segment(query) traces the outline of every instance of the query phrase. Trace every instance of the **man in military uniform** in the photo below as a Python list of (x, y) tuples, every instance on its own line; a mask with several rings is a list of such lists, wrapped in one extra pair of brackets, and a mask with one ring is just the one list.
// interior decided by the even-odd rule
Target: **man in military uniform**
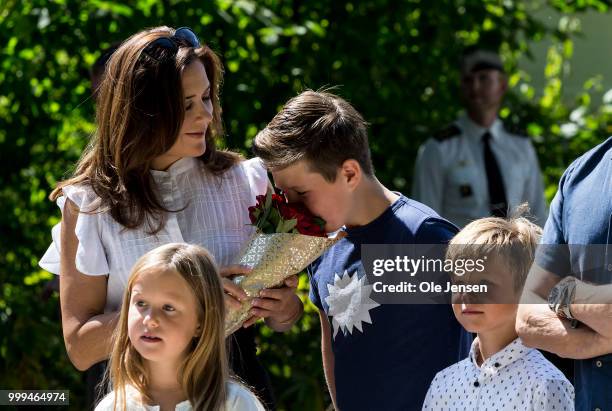
[(537, 157), (530, 140), (526, 137), (510, 133), (504, 127), (497, 115), (507, 88), (507, 82), (501, 60), (495, 52), (477, 49), (465, 55), (462, 63), (461, 90), (466, 112), (448, 127), (438, 132), (420, 147), (416, 164), (413, 197), (435, 209), (440, 215), (461, 227), (476, 219), (488, 216), (505, 216), (521, 203), (528, 202), (533, 221), (542, 226), (546, 220), (546, 206), (543, 191), (543, 185)]

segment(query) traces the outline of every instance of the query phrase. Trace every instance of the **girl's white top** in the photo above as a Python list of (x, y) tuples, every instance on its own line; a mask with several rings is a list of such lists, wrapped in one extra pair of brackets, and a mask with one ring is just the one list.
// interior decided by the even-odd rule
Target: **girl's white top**
[[(260, 402), (253, 393), (243, 386), (234, 382), (229, 382), (227, 386), (227, 396), (224, 411), (264, 411), (264, 408)], [(126, 386), (126, 409), (130, 411), (157, 411), (160, 409), (159, 405), (147, 405), (142, 403), (139, 393), (136, 388), (130, 386)], [(113, 411), (113, 405), (116, 393), (113, 391), (103, 398), (101, 402), (96, 406), (95, 411)], [(185, 400), (175, 407), (175, 411), (191, 411), (192, 407), (189, 401)], [(119, 401), (117, 405), (117, 410), (121, 410)]]
[[(108, 212), (89, 214), (79, 213), (74, 231), (79, 241), (76, 256), (76, 268), (83, 274), (96, 276), (108, 275), (106, 308), (105, 313), (119, 310), (123, 293), (133, 264), (145, 253), (161, 245), (173, 242), (184, 242), (203, 246), (211, 252), (219, 266), (231, 264), (254, 230), (248, 217), (248, 207), (255, 204), (257, 195), (264, 194), (268, 184), (267, 173), (260, 159), (256, 158), (238, 163), (220, 176), (215, 176), (208, 172), (199, 159), (186, 157), (176, 162), (166, 171), (150, 170), (164, 206), (170, 210), (184, 210), (167, 213), (166, 223), (162, 230), (154, 235), (148, 233), (146, 228), (126, 229), (114, 220)], [(63, 196), (58, 198), (57, 204), (62, 211), (67, 197), (82, 211), (91, 211), (99, 199), (89, 186), (79, 185), (63, 187)], [(60, 273), (60, 244), (61, 222), (52, 228), (53, 242), (38, 264), (55, 275)]]

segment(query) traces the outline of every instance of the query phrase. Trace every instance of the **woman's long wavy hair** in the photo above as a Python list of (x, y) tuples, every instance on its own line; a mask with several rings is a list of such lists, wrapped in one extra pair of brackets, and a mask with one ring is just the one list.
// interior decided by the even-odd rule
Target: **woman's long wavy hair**
[(194, 410), (222, 410), (226, 399), (229, 374), (224, 335), (224, 318), (225, 310), (223, 293), (217, 269), (211, 255), (201, 246), (178, 243), (172, 243), (157, 248), (142, 256), (133, 267), (123, 299), (118, 325), (113, 335), (112, 349), (103, 385), (115, 392), (114, 410), (126, 410), (126, 386), (131, 386), (137, 389), (145, 401), (151, 401), (148, 384), (150, 380), (147, 374), (145, 361), (132, 344), (128, 336), (128, 315), (133, 285), (141, 274), (152, 269), (171, 270), (181, 275), (193, 292), (197, 302), (198, 319), (200, 332), (199, 336), (194, 338), (186, 356), (177, 372), (183, 389)]
[(213, 108), (213, 119), (206, 132), (206, 151), (200, 158), (209, 172), (219, 175), (242, 159), (238, 154), (216, 149), (215, 142), (223, 133), (219, 96), (223, 73), (220, 59), (207, 45), (195, 49), (182, 40), (173, 39), (179, 47), (177, 52), (163, 49), (152, 56), (142, 50), (158, 38), (174, 36), (175, 29), (163, 26), (139, 32), (128, 39), (115, 51), (107, 64), (98, 95), (96, 117), (97, 129), (78, 163), (72, 177), (59, 183), (49, 196), (52, 201), (62, 195), (62, 188), (68, 185), (88, 184), (100, 199), (96, 212), (108, 211), (115, 220), (126, 228), (136, 228), (148, 223), (148, 232), (155, 233), (163, 227), (165, 213), (171, 211), (165, 208), (156, 194), (155, 186), (149, 170), (153, 159), (167, 152), (177, 140), (184, 117), (184, 99), (181, 80), (181, 75), (186, 66), (197, 60), (203, 63), (211, 85), (211, 97)]

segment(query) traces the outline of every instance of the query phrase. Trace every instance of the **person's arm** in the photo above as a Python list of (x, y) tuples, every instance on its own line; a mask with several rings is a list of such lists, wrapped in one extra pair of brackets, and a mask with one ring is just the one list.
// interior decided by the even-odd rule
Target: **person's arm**
[(528, 202), (530, 209), (530, 213), (537, 219), (536, 222), (538, 225), (543, 226), (547, 218), (547, 210), (544, 192), (544, 187), (540, 168), (536, 152), (531, 143), (529, 143), (528, 158), (529, 158), (527, 178), (526, 184), (524, 188), (524, 200)]
[(260, 293), (260, 297), (253, 299), (251, 313), (253, 317), (244, 323), (244, 327), (248, 327), (260, 318), (263, 318), (267, 326), (278, 332), (286, 332), (296, 323), (303, 313), (303, 304), (299, 297), (295, 294), (299, 280), (297, 276), (294, 275), (287, 278), (284, 282), (284, 286), (279, 288), (264, 289)]
[[(588, 324), (590, 320), (584, 321), (576, 328), (571, 328), (570, 321), (562, 319), (549, 309), (547, 299), (551, 289), (560, 281), (560, 277), (554, 273), (572, 273), (569, 256), (569, 251), (564, 246), (565, 242), (564, 225), (564, 206), (566, 199), (566, 185), (571, 182), (575, 162), (565, 172), (559, 181), (559, 189), (551, 204), (549, 217), (544, 228), (540, 247), (536, 255), (536, 261), (533, 265), (527, 279), (517, 314), (516, 331), (526, 345), (555, 353), (562, 357), (577, 359), (586, 359), (612, 352), (612, 340), (593, 330)], [(578, 308), (578, 315), (583, 315)]]
[(585, 324), (599, 334), (608, 338), (612, 338), (612, 285), (608, 284), (604, 285), (596, 285), (590, 284), (577, 280), (576, 290), (574, 303), (570, 304), (570, 311), (573, 317), (582, 323)]
[(570, 321), (560, 318), (548, 308), (547, 297), (551, 289), (559, 280), (558, 276), (534, 264), (530, 272), (525, 285), (522, 298), (518, 310), (516, 324), (516, 330), (525, 345), (551, 352), (565, 358), (586, 359), (612, 352), (612, 340), (599, 334), (584, 324), (576, 328), (571, 328)]
[(414, 199), (427, 205), (439, 213), (441, 212), (444, 189), (444, 177), (443, 164), (438, 144), (435, 140), (431, 139), (420, 147), (415, 164), (414, 177), (412, 195)]
[(62, 328), (65, 344), (69, 358), (75, 367), (82, 371), (86, 370), (96, 363), (108, 358), (111, 348), (111, 336), (118, 319), (118, 312), (104, 314), (107, 290), (107, 276), (91, 276), (80, 273), (76, 267), (76, 254), (79, 241), (75, 233), (75, 229), (78, 216), (78, 209), (72, 201), (66, 199), (61, 227), (60, 284), (60, 298), (62, 318)]
[(324, 373), (334, 408), (337, 409), (336, 398), (336, 391), (334, 369), (334, 354), (331, 346), (332, 342), (332, 336), (331, 329), (327, 315), (324, 310), (319, 309), (319, 313), (321, 326), (321, 347), (323, 367)]

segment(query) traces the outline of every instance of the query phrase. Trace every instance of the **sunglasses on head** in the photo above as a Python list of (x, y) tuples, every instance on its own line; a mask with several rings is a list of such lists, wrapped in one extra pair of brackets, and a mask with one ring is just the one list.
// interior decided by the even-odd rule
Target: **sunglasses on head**
[(186, 42), (190, 47), (199, 48), (201, 45), (195, 33), (189, 27), (181, 27), (176, 30), (174, 35), (170, 37), (162, 37), (155, 40), (148, 45), (143, 51), (144, 53), (157, 60), (159, 56), (157, 52), (161, 49), (170, 50), (174, 54), (178, 53), (179, 46), (176, 40)]

